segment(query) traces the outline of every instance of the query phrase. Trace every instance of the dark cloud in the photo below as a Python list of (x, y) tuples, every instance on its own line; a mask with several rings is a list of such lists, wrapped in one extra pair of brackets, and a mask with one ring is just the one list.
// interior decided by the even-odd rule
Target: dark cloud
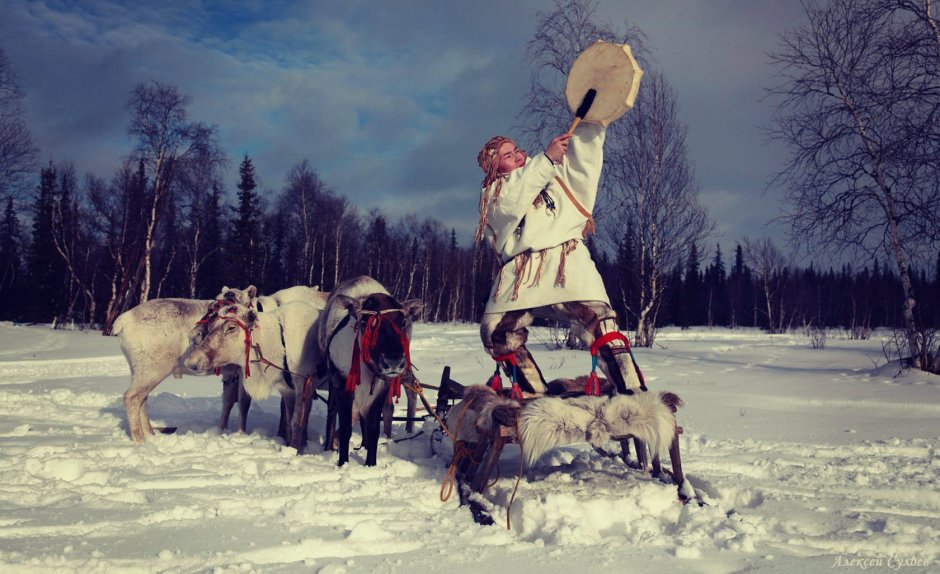
[[(347, 196), (365, 212), (376, 206), (397, 217), (412, 212), (437, 218), (467, 239), (475, 224), (479, 174), (474, 157), (488, 135), (511, 132), (529, 83), (529, 72), (523, 61), (525, 45), (534, 30), (536, 12), (552, 8), (544, 1), (439, 2), (435, 1), (260, 2), (244, 3), (190, 1), (156, 4), (97, 1), (77, 3), (5, 1), (0, 37), (27, 95), (30, 127), (46, 158), (74, 161), (78, 169), (107, 176), (133, 146), (125, 135), (128, 116), (124, 103), (133, 84), (153, 79), (172, 84), (192, 97), (191, 118), (217, 125), (224, 147), (232, 157), (228, 184), (233, 188), (239, 159), (250, 153), (265, 187), (279, 190), (290, 167), (306, 159), (336, 191)], [(781, 150), (766, 143), (760, 127), (768, 121), (769, 104), (760, 100), (770, 77), (765, 53), (775, 48), (777, 35), (800, 19), (798, 3), (760, 3), (723, 0), (704, 2), (637, 0), (628, 5), (616, 0), (601, 0), (597, 18), (615, 23), (628, 22), (643, 29), (649, 37), (652, 62), (678, 90), (682, 116), (689, 128), (688, 143), (709, 209), (723, 232), (722, 242), (779, 231), (766, 225), (780, 199), (762, 191), (781, 160)]]

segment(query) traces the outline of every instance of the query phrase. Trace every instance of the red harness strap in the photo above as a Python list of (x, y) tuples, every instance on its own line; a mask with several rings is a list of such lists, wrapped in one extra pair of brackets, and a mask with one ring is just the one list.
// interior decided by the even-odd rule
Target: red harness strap
[[(360, 311), (360, 313), (370, 315), (363, 328), (361, 337), (354, 337), (352, 360), (346, 382), (346, 392), (354, 393), (361, 380), (361, 362), (371, 363), (371, 356), (378, 342), (378, 331), (382, 321), (387, 321), (398, 336), (402, 345), (406, 359), (406, 370), (411, 370), (410, 347), (410, 342), (408, 338), (396, 324), (384, 315), (393, 312), (402, 312), (402, 309), (386, 309), (378, 312), (366, 311)], [(390, 404), (393, 399), (397, 402), (401, 394), (401, 374), (399, 376), (389, 381), (388, 399)]]
[(627, 337), (618, 331), (613, 331), (603, 335), (595, 340), (590, 349), (592, 356), (596, 356), (601, 348), (611, 342), (617, 340), (623, 341), (628, 351), (630, 348), (630, 343)]
[(246, 325), (236, 318), (232, 317), (228, 317), (224, 319), (227, 321), (233, 322), (237, 325), (242, 328), (245, 334), (245, 356), (244, 374), (245, 378), (250, 378), (250, 353), (252, 344), (251, 331)]
[(629, 339), (618, 331), (613, 331), (603, 335), (595, 340), (590, 349), (592, 357), (592, 369), (585, 384), (584, 394), (594, 396), (600, 396), (601, 392), (601, 386), (599, 378), (596, 372), (597, 366), (597, 357), (601, 347), (608, 344), (613, 341), (618, 340), (623, 341), (628, 352), (630, 348)]
[[(251, 335), (251, 330), (243, 323), (235, 317), (230, 316), (226, 316), (220, 313), (220, 309), (229, 302), (219, 299), (211, 303), (206, 313), (194, 326), (209, 323), (219, 318), (229, 322), (233, 322), (243, 329), (245, 336), (245, 351), (246, 357), (245, 361), (244, 374), (245, 378), (250, 377), (250, 352), (252, 344)], [(233, 304), (224, 312), (233, 313), (237, 312), (237, 305)], [(221, 375), (221, 366), (214, 369), (215, 375)]]
[(637, 374), (640, 383), (640, 387), (644, 392), (647, 389), (644, 376), (634, 358), (628, 338), (618, 331), (613, 331), (603, 335), (595, 340), (590, 349), (592, 357), (592, 370), (585, 385), (585, 394), (590, 394), (598, 397), (600, 393), (600, 383), (598, 375), (596, 374), (597, 358), (600, 348), (616, 340), (624, 341), (626, 351), (630, 354), (631, 361)]

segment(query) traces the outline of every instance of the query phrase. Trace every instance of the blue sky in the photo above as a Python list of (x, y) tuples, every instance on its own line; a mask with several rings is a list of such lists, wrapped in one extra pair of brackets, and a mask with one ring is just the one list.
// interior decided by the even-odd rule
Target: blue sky
[[(480, 175), (474, 159), (483, 141), (495, 133), (507, 133), (516, 122), (531, 73), (522, 58), (539, 12), (552, 9), (552, 2), (531, 0), (455, 2), (446, 1), (212, 2), (186, 1), (159, 3), (96, 1), (75, 2), (0, 0), (0, 40), (27, 94), (28, 122), (45, 160), (73, 161), (78, 169), (108, 178), (133, 145), (124, 134), (129, 117), (124, 105), (134, 84), (156, 78), (191, 96), (190, 118), (216, 125), (232, 164), (226, 184), (233, 191), (240, 156), (251, 154), (263, 189), (279, 191), (290, 168), (306, 158), (335, 191), (350, 198), (364, 213), (375, 206), (395, 217), (411, 213), (438, 218), (467, 244), (477, 220), (476, 205)], [(682, 119), (687, 123), (689, 151), (702, 187), (702, 199), (716, 222), (725, 253), (743, 236), (783, 238), (782, 229), (767, 222), (779, 213), (779, 191), (763, 191), (782, 161), (782, 148), (767, 142), (761, 127), (768, 120), (771, 105), (761, 98), (772, 77), (766, 53), (776, 48), (778, 35), (803, 20), (798, 1), (740, 0), (599, 0), (597, 20), (638, 25), (649, 36), (652, 62), (677, 89)]]

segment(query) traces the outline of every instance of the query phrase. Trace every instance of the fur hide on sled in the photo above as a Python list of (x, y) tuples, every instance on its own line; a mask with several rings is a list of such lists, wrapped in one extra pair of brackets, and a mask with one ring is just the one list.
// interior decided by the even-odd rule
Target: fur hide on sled
[(491, 435), (497, 425), (516, 426), (526, 467), (531, 467), (548, 451), (559, 446), (586, 442), (595, 446), (601, 446), (611, 440), (633, 436), (645, 442), (653, 452), (659, 452), (669, 447), (676, 433), (675, 411), (683, 402), (673, 393), (646, 393), (631, 395), (599, 396), (582, 396), (564, 399), (553, 397), (542, 397), (524, 403), (502, 397), (485, 385), (466, 387), (463, 400), (448, 411), (446, 423), (460, 441), (475, 443)]
[(670, 393), (642, 393), (633, 395), (596, 396), (583, 396), (565, 399), (546, 397), (533, 400), (523, 408), (518, 417), (519, 438), (526, 466), (531, 468), (547, 451), (560, 446), (585, 442), (599, 447), (611, 440), (632, 436), (644, 441), (654, 454), (668, 448), (676, 433), (675, 410), (681, 403), (677, 396)]

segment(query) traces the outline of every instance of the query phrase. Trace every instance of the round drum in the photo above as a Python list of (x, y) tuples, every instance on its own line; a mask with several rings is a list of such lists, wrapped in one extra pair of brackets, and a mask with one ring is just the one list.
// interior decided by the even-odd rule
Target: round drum
[(570, 108), (573, 114), (580, 105), (587, 91), (593, 87), (597, 92), (594, 102), (583, 121), (606, 126), (620, 117), (628, 110), (633, 107), (643, 73), (633, 56), (629, 45), (598, 41), (580, 54), (573, 64), (568, 76), (565, 95)]

